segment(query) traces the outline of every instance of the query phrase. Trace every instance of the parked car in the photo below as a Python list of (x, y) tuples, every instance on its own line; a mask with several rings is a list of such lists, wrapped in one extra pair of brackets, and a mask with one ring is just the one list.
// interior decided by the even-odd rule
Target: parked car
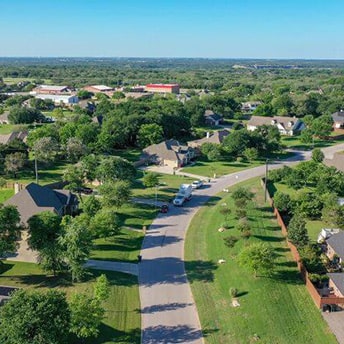
[(203, 185), (203, 181), (199, 180), (195, 181), (193, 181), (192, 184), (191, 183), (193, 189), (197, 189), (202, 187)]
[(88, 187), (79, 187), (81, 188), (77, 188), (76, 191), (77, 192), (85, 194), (91, 194), (93, 193), (93, 189), (92, 189)]

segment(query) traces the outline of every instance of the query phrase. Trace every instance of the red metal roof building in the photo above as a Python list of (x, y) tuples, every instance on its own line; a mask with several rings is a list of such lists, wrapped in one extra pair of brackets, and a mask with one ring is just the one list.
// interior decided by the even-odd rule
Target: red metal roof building
[(177, 83), (173, 84), (148, 84), (145, 86), (145, 90), (148, 92), (163, 93), (170, 93), (179, 94), (180, 88), (179, 84), (175, 84)]

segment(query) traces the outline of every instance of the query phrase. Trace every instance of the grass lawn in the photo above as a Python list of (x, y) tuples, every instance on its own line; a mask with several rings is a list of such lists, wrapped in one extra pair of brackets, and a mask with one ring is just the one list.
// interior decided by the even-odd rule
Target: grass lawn
[[(325, 323), (303, 284), (289, 250), (274, 217), (271, 209), (264, 201), (263, 191), (257, 178), (241, 184), (251, 188), (257, 195), (254, 204), (248, 208), (248, 217), (252, 230), (252, 236), (248, 239), (242, 239), (234, 227), (237, 221), (234, 217), (234, 205), (229, 194), (219, 194), (220, 198), (214, 198), (194, 216), (187, 234), (185, 250), (186, 269), (198, 310), (206, 342), (215, 344), (240, 343), (253, 343), (259, 335), (258, 342), (267, 344), (312, 343), (336, 343), (335, 338)], [(277, 255), (277, 265), (273, 276), (254, 278), (252, 273), (238, 265), (236, 257), (242, 247), (250, 243), (258, 241), (263, 241), (272, 245)], [(233, 211), (228, 220), (231, 228), (223, 233), (219, 233), (218, 229), (224, 221), (224, 216), (219, 211), (225, 202)], [(239, 289), (238, 300), (241, 306), (237, 308), (232, 307), (229, 292), (230, 287)], [(226, 247), (222, 238), (230, 235), (235, 235), (240, 239), (233, 248)], [(217, 264), (218, 259), (225, 259), (226, 263), (221, 265)]]
[(14, 189), (10, 188), (11, 189), (7, 188), (3, 188), (5, 189), (0, 189), (0, 203), (2, 203), (13, 196), (14, 194)]
[[(87, 344), (140, 343), (140, 333), (141, 323), (139, 311), (140, 307), (137, 277), (115, 272), (91, 270), (86, 282), (72, 284), (65, 276), (55, 277), (47, 277), (36, 264), (6, 261), (1, 267), (0, 280), (0, 285), (14, 286), (26, 288), (42, 289), (49, 288), (57, 288), (66, 292), (67, 296), (74, 292), (83, 292), (92, 293), (92, 286), (96, 277), (102, 273), (106, 274), (111, 286), (110, 296), (105, 305), (106, 314), (101, 326), (101, 332), (99, 338), (93, 339), (83, 342)], [(69, 341), (73, 344), (81, 344), (83, 341)]]
[(319, 234), (320, 233), (322, 228), (331, 228), (331, 225), (327, 224), (323, 221), (319, 220), (312, 220), (314, 221), (309, 220), (308, 222), (307, 220), (306, 226), (310, 240), (316, 242)]
[(21, 124), (17, 125), (13, 124), (0, 124), (0, 134), (3, 135), (9, 134), (13, 132), (14, 131), (20, 131), (25, 129), (29, 126)]
[(120, 219), (121, 226), (136, 229), (142, 229), (143, 226), (150, 226), (152, 222), (155, 218), (157, 214), (157, 211), (154, 206), (143, 204), (130, 203), (122, 206), (121, 208), (116, 211), (116, 212)]
[(138, 161), (140, 156), (142, 152), (142, 150), (137, 148), (138, 149), (131, 149), (119, 150), (115, 150), (113, 153), (113, 155), (121, 157), (128, 160), (128, 161), (133, 162)]
[(142, 182), (143, 174), (136, 180), (132, 189), (133, 193), (133, 197), (138, 197), (147, 198), (155, 201), (156, 193), (157, 192), (157, 200), (164, 202), (169, 202), (174, 196), (177, 192), (181, 183), (192, 183), (193, 178), (186, 177), (178, 175), (159, 174), (159, 183), (160, 185), (157, 191), (156, 188), (146, 188)]
[[(305, 150), (312, 150), (313, 148), (313, 143), (307, 144), (306, 144), (302, 142), (301, 143), (300, 136), (282, 136), (281, 143), (287, 147), (287, 148), (291, 148)], [(322, 148), (335, 145), (336, 144), (342, 143), (344, 142), (344, 138), (340, 138), (336, 139), (329, 140), (315, 139), (314, 142), (314, 147), (317, 148)], [(336, 132), (332, 132), (330, 136), (335, 136), (340, 135)]]
[(95, 246), (93, 250), (90, 258), (93, 259), (105, 260), (114, 261), (133, 262), (137, 263), (137, 255), (139, 254), (144, 236), (142, 232), (122, 229), (120, 234), (116, 236), (111, 238), (99, 239), (94, 240), (94, 244)]

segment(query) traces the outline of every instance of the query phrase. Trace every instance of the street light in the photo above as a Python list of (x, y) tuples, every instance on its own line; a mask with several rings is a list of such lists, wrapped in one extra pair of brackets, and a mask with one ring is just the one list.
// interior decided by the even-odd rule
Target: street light
[(267, 200), (267, 187), (268, 171), (268, 165), (269, 159), (266, 159), (265, 170), (265, 188), (264, 186), (265, 192), (265, 197), (264, 199), (266, 203)]

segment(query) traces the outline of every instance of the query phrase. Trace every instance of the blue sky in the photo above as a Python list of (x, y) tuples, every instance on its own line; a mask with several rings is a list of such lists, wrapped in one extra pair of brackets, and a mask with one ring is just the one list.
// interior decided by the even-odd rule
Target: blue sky
[(167, 0), (4, 0), (0, 0), (0, 56), (84, 56), (107, 57), (190, 57), (239, 58), (344, 58), (344, 27), (343, 22), (344, 0)]

